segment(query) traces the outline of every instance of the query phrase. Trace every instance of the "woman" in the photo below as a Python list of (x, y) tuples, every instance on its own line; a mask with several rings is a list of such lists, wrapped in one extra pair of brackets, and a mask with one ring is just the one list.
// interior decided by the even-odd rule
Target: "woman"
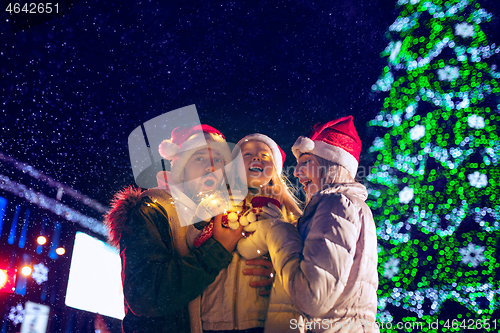
[(358, 165), (361, 143), (352, 121), (352, 115), (323, 124), (317, 124), (309, 137), (299, 137), (292, 149), (297, 159), (297, 166), (294, 174), (304, 186), (307, 197), (307, 204), (296, 229), (288, 223), (276, 222), (265, 237), (274, 267), (286, 293), (291, 297), (293, 303), (305, 316), (305, 323), (291, 322), (289, 326), (315, 332), (380, 332), (375, 320), (377, 304), (376, 291), (378, 287), (376, 229), (370, 209), (365, 203), (367, 192), (364, 186), (354, 181)]

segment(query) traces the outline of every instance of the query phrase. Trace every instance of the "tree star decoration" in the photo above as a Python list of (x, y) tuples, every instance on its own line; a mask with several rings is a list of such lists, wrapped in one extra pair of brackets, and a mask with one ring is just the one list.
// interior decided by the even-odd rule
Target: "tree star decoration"
[(441, 81), (453, 81), (459, 78), (460, 77), (459, 68), (455, 66), (451, 66), (447, 65), (445, 67), (438, 70), (438, 74), (440, 82)]
[(469, 174), (468, 177), (469, 181), (471, 185), (477, 188), (482, 188), (487, 186), (488, 184), (488, 179), (486, 175), (481, 173), (477, 171), (476, 170), (473, 174)]
[(399, 199), (400, 203), (406, 204), (410, 202), (413, 199), (414, 195), (414, 191), (413, 189), (409, 187), (405, 187), (399, 194)]
[(8, 319), (12, 321), (14, 325), (17, 325), (23, 322), (25, 313), (25, 311), (22, 305), (23, 304), (18, 303), (15, 307), (11, 307), (10, 310), (8, 317)]
[(39, 285), (44, 282), (48, 280), (48, 271), (49, 271), (47, 267), (41, 263), (38, 264), (33, 266), (33, 272), (31, 276), (36, 282)]
[(473, 114), (467, 118), (468, 125), (472, 128), (479, 129), (481, 129), (485, 127), (485, 123), (484, 118), (475, 114)]
[(465, 23), (455, 24), (455, 35), (465, 38), (473, 37), (474, 35), (474, 28), (472, 25)]
[(399, 265), (400, 259), (399, 259), (392, 257), (384, 264), (384, 277), (391, 279), (399, 273)]
[(485, 261), (484, 255), (483, 255), (485, 248), (482, 246), (478, 246), (472, 243), (469, 243), (467, 247), (459, 249), (460, 254), (462, 255), (462, 260), (461, 258), (462, 263), (466, 264), (467, 265), (471, 264), (473, 268), (477, 267), (480, 263)]

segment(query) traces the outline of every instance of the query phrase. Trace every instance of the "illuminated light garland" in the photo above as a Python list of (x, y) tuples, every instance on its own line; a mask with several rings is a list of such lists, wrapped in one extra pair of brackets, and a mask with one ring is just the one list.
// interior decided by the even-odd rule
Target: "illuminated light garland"
[[(496, 289), (490, 284), (480, 284), (468, 286), (460, 291), (456, 290), (457, 285), (453, 284), (450, 286), (439, 289), (435, 288), (429, 288), (413, 291), (404, 291), (400, 288), (395, 288), (392, 292), (390, 298), (378, 298), (379, 309), (384, 313), (384, 318), (379, 317), (381, 322), (386, 321), (390, 317), (392, 322), (392, 315), (386, 308), (387, 304), (399, 305), (403, 304), (408, 305), (404, 308), (415, 313), (420, 318), (426, 317), (423, 308), (425, 300), (431, 303), (429, 313), (432, 315), (436, 314), (444, 302), (449, 299), (454, 299), (465, 305), (471, 310), (475, 310), (477, 303), (475, 300), (481, 296), (492, 302), (495, 295), (500, 295), (500, 289)], [(476, 311), (480, 314), (488, 314), (494, 310), (487, 308)]]
[[(500, 106), (497, 102), (500, 98), (500, 73), (497, 66), (485, 61), (500, 52), (500, 47), (487, 41), (482, 25), (490, 23), (493, 17), (474, 0), (398, 0), (401, 14), (388, 29), (389, 42), (382, 54), (388, 61), (372, 90), (386, 94), (382, 109), (368, 125), (382, 128), (385, 133), (375, 138), (369, 150), (375, 158), (375, 164), (367, 178), (368, 202), (373, 211), (379, 239), (379, 310), (377, 319), (381, 322), (394, 320), (413, 321), (417, 318), (435, 321), (446, 300), (452, 300), (465, 306), (472, 316), (491, 314), (500, 308), (499, 296), (500, 290), (498, 252), (500, 233), (500, 171), (498, 167), (500, 159)], [(423, 332), (432, 332), (431, 328), (424, 328)]]
[(32, 166), (26, 163), (20, 161), (1, 152), (0, 153), (0, 161), (6, 163), (11, 164), (15, 168), (21, 171), (25, 174), (27, 174), (36, 179), (42, 181), (46, 183), (51, 187), (56, 188), (62, 193), (66, 194), (97, 211), (103, 213), (107, 212), (108, 208), (107, 208), (98, 202), (88, 197), (66, 185), (59, 182), (41, 172)]
[(19, 197), (24, 198), (28, 201), (36, 205), (64, 218), (69, 221), (77, 223), (86, 228), (104, 236), (108, 237), (108, 231), (102, 222), (87, 216), (63, 204), (59, 201), (48, 197), (41, 193), (28, 188), (24, 185), (11, 180), (6, 176), (0, 174), (0, 189), (10, 192)]

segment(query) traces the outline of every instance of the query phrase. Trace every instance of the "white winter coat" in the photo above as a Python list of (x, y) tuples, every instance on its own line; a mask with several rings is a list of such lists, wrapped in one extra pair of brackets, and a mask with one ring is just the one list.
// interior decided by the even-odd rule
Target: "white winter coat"
[(269, 301), (268, 297), (259, 296), (260, 289), (249, 287), (250, 282), (265, 279), (262, 277), (243, 275), (242, 271), (246, 268), (251, 268), (245, 264), (246, 259), (242, 258), (237, 252), (233, 252), (233, 260), (227, 268), (221, 271), (214, 282), (206, 288), (202, 295), (201, 302), (201, 312), (202, 326), (204, 330), (212, 330), (216, 331), (227, 330), (243, 330), (256, 327), (263, 327), (267, 312)]
[(297, 329), (291, 323), (295, 321), (300, 323), (301, 319), (301, 314), (297, 307), (293, 305), (292, 301), (285, 291), (278, 275), (275, 278), (270, 296), (269, 307), (265, 323), (264, 330), (265, 333), (297, 333)]
[(376, 230), (371, 211), (365, 203), (367, 192), (363, 185), (356, 183), (338, 184), (314, 194), (305, 209), (303, 217), (299, 221), (297, 229), (287, 223), (275, 223), (267, 235), (266, 240), (274, 267), (285, 290), (297, 307), (306, 316), (306, 328), (312, 328), (312, 332), (379, 332), (375, 319), (377, 304), (378, 275), (377, 270), (377, 243)]

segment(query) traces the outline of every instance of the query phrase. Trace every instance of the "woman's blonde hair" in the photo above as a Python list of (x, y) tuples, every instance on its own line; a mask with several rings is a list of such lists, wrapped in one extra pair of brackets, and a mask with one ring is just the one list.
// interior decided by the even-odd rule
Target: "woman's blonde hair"
[(318, 165), (320, 165), (319, 175), (318, 175), (321, 180), (323, 189), (333, 184), (346, 183), (351, 183), (355, 181), (349, 172), (346, 168), (334, 162), (313, 154), (310, 154), (316, 161)]
[[(273, 154), (269, 154), (272, 162), (273, 170), (270, 182), (268, 186), (257, 189), (258, 195), (262, 195), (276, 199), (281, 203), (281, 207), (285, 220), (292, 222), (296, 220), (302, 215), (302, 211), (299, 206), (300, 202), (294, 193), (295, 192), (288, 179), (283, 173), (281, 175), (277, 174), (276, 162), (274, 158)], [(239, 179), (238, 172), (234, 172), (236, 186), (240, 188), (247, 185), (246, 180)], [(248, 142), (254, 141), (261, 142), (257, 140), (249, 140)]]

